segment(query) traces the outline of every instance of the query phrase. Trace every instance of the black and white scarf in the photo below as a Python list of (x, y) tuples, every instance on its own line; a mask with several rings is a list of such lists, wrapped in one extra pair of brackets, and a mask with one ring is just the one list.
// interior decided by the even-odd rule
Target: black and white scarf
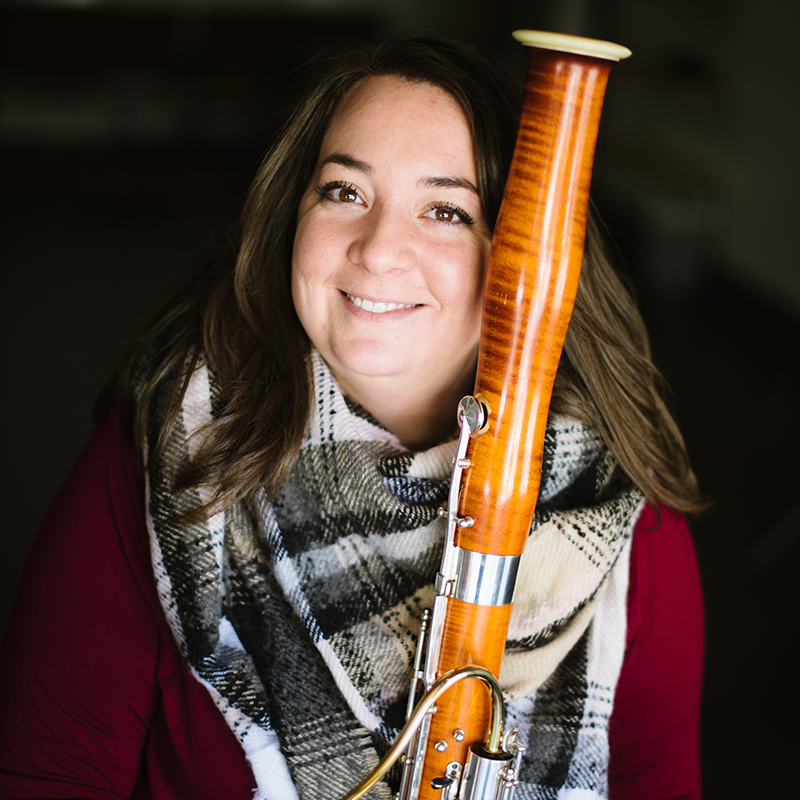
[[(444, 529), (436, 510), (446, 499), (455, 441), (418, 453), (407, 452), (395, 437), (344, 398), (323, 359), (313, 351), (314, 405), (305, 441), (289, 479), (271, 505), (261, 497), (226, 509), (200, 524), (176, 525), (170, 519), (208, 499), (202, 488), (174, 496), (170, 488), (175, 469), (193, 454), (205, 426), (213, 420), (219, 390), (213, 374), (202, 365), (193, 375), (180, 414), (147, 487), (147, 515), (157, 587), (167, 619), (190, 668), (208, 690), (245, 750), (263, 800), (330, 799), (344, 794), (376, 765), (403, 723), (420, 615), (433, 602), (432, 580), (439, 566)], [(527, 749), (517, 798), (599, 798), (607, 796), (608, 724), (624, 652), (630, 535), (643, 504), (592, 431), (571, 420), (552, 419), (547, 431), (541, 496), (519, 574), (501, 679), (508, 701), (508, 724), (518, 727)], [(162, 420), (156, 408), (145, 447), (152, 448)], [(389, 799), (394, 787), (381, 782), (369, 796)]]

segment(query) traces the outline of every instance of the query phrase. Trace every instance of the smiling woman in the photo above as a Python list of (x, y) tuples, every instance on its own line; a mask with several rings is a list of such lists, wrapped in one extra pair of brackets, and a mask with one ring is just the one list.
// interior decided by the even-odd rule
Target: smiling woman
[(454, 430), (454, 407), (472, 389), (480, 330), (483, 277), (491, 237), (476, 187), (478, 181), (470, 131), (462, 110), (452, 97), (434, 85), (384, 76), (365, 80), (347, 95), (332, 118), (321, 147), (319, 166), (300, 202), (292, 263), (292, 294), (297, 315), (311, 341), (332, 370), (341, 388), (411, 449), (423, 449), (438, 443)]
[[(98, 406), (99, 428), (50, 513), (31, 558), (1, 663), (0, 794), (10, 797), (321, 799), (343, 795), (377, 762), (403, 722), (424, 608), (432, 600), (446, 526), (437, 511), (448, 494), (457, 400), (473, 388), (485, 267), (516, 133), (518, 86), (492, 59), (468, 45), (433, 38), (378, 44), (324, 64), (262, 165), (248, 197), (238, 244), (185, 277), (141, 334)], [(501, 681), (508, 701), (507, 719), (529, 746), (519, 772), (519, 797), (699, 798), (698, 716), (702, 649), (702, 608), (692, 545), (682, 515), (702, 505), (679, 431), (663, 403), (642, 320), (610, 263), (590, 219), (582, 277), (550, 409), (539, 503), (518, 580)], [(375, 789), (374, 797), (392, 797), (399, 777), (392, 772)]]

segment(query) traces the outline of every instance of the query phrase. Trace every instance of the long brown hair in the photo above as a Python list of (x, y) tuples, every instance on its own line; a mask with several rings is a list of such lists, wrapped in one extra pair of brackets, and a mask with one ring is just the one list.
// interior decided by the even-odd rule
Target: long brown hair
[[(195, 457), (178, 475), (176, 491), (203, 484), (213, 489), (213, 499), (200, 513), (227, 506), (265, 487), (271, 496), (279, 489), (294, 461), (306, 429), (312, 396), (306, 356), (310, 345), (292, 304), (290, 266), (298, 203), (313, 173), (327, 125), (341, 99), (362, 79), (388, 75), (437, 86), (459, 101), (471, 130), (484, 215), (491, 226), (496, 220), (516, 133), (520, 95), (520, 84), (490, 57), (470, 45), (449, 40), (416, 38), (379, 44), (327, 61), (262, 163), (246, 200), (237, 252), (225, 252), (186, 277), (165, 301), (153, 322), (135, 344), (109, 395), (131, 422), (136, 440), (140, 442), (152, 403), (165, 403), (168, 411), (162, 435), (175, 420), (188, 380), (201, 357), (217, 375), (221, 391), (215, 402), (220, 412)], [(646, 330), (632, 299), (605, 254), (595, 223), (590, 218), (582, 279), (554, 391), (553, 410), (588, 423), (597, 430), (626, 473), (649, 499), (661, 501), (680, 511), (693, 512), (702, 506), (680, 432), (664, 404), (660, 377), (651, 360)]]

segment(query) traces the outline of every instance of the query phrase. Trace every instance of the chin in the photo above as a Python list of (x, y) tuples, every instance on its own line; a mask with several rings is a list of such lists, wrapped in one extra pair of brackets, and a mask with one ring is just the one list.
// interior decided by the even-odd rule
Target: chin
[(345, 374), (360, 378), (381, 377), (389, 377), (398, 376), (409, 372), (409, 367), (413, 364), (406, 364), (406, 359), (399, 359), (387, 353), (361, 352), (360, 353), (332, 354), (331, 360), (326, 359), (336, 374), (339, 370)]

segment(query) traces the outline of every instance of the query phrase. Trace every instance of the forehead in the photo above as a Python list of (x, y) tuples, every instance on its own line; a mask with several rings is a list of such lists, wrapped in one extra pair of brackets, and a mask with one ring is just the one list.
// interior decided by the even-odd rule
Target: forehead
[(392, 76), (381, 76), (362, 80), (347, 93), (332, 116), (323, 141), (322, 156), (340, 150), (349, 154), (350, 149), (356, 147), (377, 152), (403, 148), (406, 155), (415, 150), (423, 154), (434, 149), (440, 153), (450, 152), (458, 161), (473, 160), (473, 143), (467, 120), (459, 103), (449, 94), (431, 83), (415, 82)]

